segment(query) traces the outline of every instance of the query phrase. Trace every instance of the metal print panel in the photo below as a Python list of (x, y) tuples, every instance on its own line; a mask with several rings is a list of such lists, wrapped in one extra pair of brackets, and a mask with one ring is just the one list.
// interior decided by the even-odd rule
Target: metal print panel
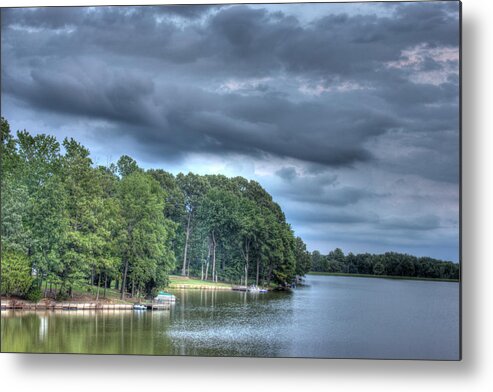
[(1, 13), (1, 149), (1, 352), (215, 356), (460, 360), (460, 3), (455, 1), (409, 2), (327, 3), (4, 8)]

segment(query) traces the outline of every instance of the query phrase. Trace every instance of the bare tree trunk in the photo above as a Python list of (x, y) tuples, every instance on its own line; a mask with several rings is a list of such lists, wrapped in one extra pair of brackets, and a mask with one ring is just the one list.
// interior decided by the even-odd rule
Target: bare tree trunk
[(134, 298), (135, 286), (135, 282), (133, 278), (132, 280), (132, 286), (131, 293), (131, 297)]
[(125, 260), (125, 264), (124, 271), (122, 276), (121, 293), (121, 300), (123, 300), (125, 298), (126, 282), (128, 270), (128, 259)]
[(212, 266), (212, 279), (213, 281), (217, 281), (216, 270), (216, 243), (214, 231), (212, 231), (212, 257), (213, 261)]
[(108, 278), (107, 280), (108, 276), (107, 278), (107, 273), (105, 273), (105, 279), (104, 288), (103, 297), (106, 298), (107, 282)]
[(100, 287), (101, 275), (102, 274), (98, 274), (98, 278), (97, 291), (96, 300), (99, 300)]
[(181, 276), (185, 276), (186, 274), (187, 260), (187, 256), (188, 244), (190, 233), (191, 213), (189, 213), (187, 221), (186, 234), (184, 249), (183, 263)]
[[(205, 262), (205, 280), (207, 280), (208, 274), (208, 270), (209, 262), (211, 254), (211, 242), (209, 236), (208, 239), (208, 253)], [(203, 275), (202, 279), (204, 279), (204, 277)], [(203, 274), (204, 276), (204, 272)]]
[(259, 284), (259, 276), (260, 264), (258, 259), (257, 257), (256, 272), (256, 286), (260, 285)]
[(246, 246), (245, 259), (246, 263), (245, 264), (245, 286), (248, 286), (248, 276), (249, 258), (249, 251), (248, 246)]

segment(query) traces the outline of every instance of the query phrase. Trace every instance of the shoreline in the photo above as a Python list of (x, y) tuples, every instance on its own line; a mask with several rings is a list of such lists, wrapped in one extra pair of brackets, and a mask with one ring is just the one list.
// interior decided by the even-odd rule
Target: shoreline
[(214, 290), (232, 291), (233, 287), (222, 286), (202, 285), (196, 285), (178, 284), (174, 284), (169, 286), (168, 285), (167, 289), (172, 290), (207, 290), (216, 291)]
[(383, 279), (404, 280), (425, 281), (438, 282), (442, 282), (459, 283), (461, 279), (451, 279), (435, 278), (417, 277), (401, 276), (383, 275), (361, 274), (342, 273), (320, 272), (309, 272), (305, 275), (335, 276), (344, 277), (368, 278)]
[[(35, 303), (22, 300), (2, 299), (0, 306), (0, 311), (15, 310), (50, 311), (60, 310), (67, 311), (81, 310), (96, 311), (114, 311), (119, 310), (134, 311), (134, 304), (112, 304), (95, 302), (70, 302), (42, 301)], [(169, 301), (159, 304), (147, 304), (149, 310), (169, 310), (174, 301)]]

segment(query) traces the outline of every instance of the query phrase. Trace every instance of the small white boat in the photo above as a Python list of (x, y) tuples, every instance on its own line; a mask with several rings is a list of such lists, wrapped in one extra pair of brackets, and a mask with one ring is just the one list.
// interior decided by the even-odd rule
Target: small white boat
[(134, 304), (133, 309), (134, 310), (147, 310), (147, 306), (146, 305), (138, 304)]

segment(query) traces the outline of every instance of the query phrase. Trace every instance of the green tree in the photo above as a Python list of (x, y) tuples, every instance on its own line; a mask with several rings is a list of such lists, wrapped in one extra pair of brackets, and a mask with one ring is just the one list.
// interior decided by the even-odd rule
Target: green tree
[(176, 225), (164, 217), (165, 195), (159, 183), (150, 176), (139, 171), (135, 171), (122, 179), (119, 188), (119, 195), (125, 230), (125, 240), (122, 248), (123, 262), (121, 297), (123, 299), (128, 288), (127, 278), (130, 277), (132, 293), (145, 291), (149, 293), (155, 288), (166, 284), (169, 271), (174, 267), (174, 256), (170, 244)]
[(310, 253), (306, 250), (306, 245), (300, 237), (295, 237), (295, 247), (296, 269), (296, 276), (303, 276), (310, 271), (311, 267), (311, 258)]
[(24, 296), (28, 291), (33, 281), (32, 273), (30, 263), (27, 257), (21, 253), (16, 253), (8, 251), (9, 252), (3, 252), (1, 260), (1, 291), (2, 295), (15, 295)]
[(185, 240), (183, 248), (183, 260), (181, 273), (183, 276), (187, 275), (188, 256), (189, 243), (190, 237), (195, 225), (195, 218), (196, 212), (200, 205), (201, 201), (209, 188), (208, 182), (202, 177), (192, 173), (185, 175), (181, 173), (176, 176), (176, 181), (183, 194), (184, 210), (184, 220), (183, 222), (185, 234)]

